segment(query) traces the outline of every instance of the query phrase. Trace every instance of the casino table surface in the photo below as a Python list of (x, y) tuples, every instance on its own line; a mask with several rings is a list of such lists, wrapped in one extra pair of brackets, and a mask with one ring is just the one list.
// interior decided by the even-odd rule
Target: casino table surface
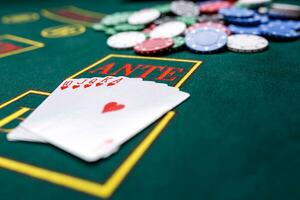
[[(196, 54), (185, 50), (158, 57), (139, 57), (131, 50), (116, 50), (109, 48), (106, 44), (107, 37), (104, 33), (95, 31), (88, 26), (84, 27), (80, 26), (77, 31), (64, 35), (63, 31), (45, 31), (45, 29), (58, 26), (69, 26), (68, 22), (59, 21), (43, 14), (43, 11), (68, 6), (76, 7), (78, 12), (84, 12), (96, 17), (118, 11), (132, 11), (161, 4), (167, 2), (155, 1), (112, 0), (108, 1), (70, 1), (66, 0), (56, 1), (11, 0), (0, 2), (1, 17), (27, 12), (31, 13), (32, 21), (15, 23), (2, 19), (0, 25), (1, 41), (9, 43), (0, 53), (0, 142), (0, 200), (23, 199), (101, 199), (105, 198), (118, 199), (201, 199), (205, 200), (278, 199), (298, 200), (300, 196), (299, 184), (300, 176), (299, 168), (300, 160), (300, 41), (271, 42), (268, 50), (260, 53), (244, 54), (226, 51), (214, 54)], [(8, 142), (5, 135), (23, 120), (65, 79), (71, 77), (100, 77), (108, 75), (138, 77), (178, 87), (192, 95), (189, 99), (123, 145), (118, 152), (108, 158), (90, 164), (50, 145), (25, 142)], [(124, 66), (134, 67), (138, 65), (143, 66), (130, 73)], [(284, 2), (300, 4), (297, 0)]]

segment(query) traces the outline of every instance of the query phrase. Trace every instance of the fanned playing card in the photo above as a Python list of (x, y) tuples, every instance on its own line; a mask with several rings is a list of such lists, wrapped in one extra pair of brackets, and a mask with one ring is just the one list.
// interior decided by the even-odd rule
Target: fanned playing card
[(8, 140), (14, 140), (37, 141), (49, 143), (70, 153), (86, 161), (95, 161), (101, 158), (107, 157), (113, 153), (125, 142), (161, 117), (167, 112), (188, 98), (190, 94), (180, 91), (176, 88), (150, 81), (144, 81), (141, 79), (121, 77), (106, 77), (104, 78), (74, 79), (66, 80), (25, 120), (14, 130), (8, 134)]

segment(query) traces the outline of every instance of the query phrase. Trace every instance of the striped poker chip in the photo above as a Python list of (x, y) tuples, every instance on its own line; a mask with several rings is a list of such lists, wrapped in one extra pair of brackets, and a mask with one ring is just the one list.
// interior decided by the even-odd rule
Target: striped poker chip
[(227, 34), (223, 31), (219, 29), (207, 27), (203, 27), (205, 28), (199, 28), (191, 31), (186, 34), (185, 39), (186, 46), (191, 50), (196, 52), (207, 53), (214, 52), (222, 48), (226, 45), (227, 39)]
[(133, 25), (146, 24), (147, 24), (159, 18), (160, 16), (160, 12), (156, 9), (142, 9), (142, 10), (135, 12), (131, 15), (128, 18), (128, 23)]
[(148, 55), (163, 53), (169, 51), (171, 47), (172, 47), (174, 43), (172, 39), (170, 38), (150, 38), (138, 44), (134, 47), (134, 50), (137, 54)]
[(124, 32), (118, 33), (109, 37), (107, 41), (107, 45), (112, 48), (117, 49), (128, 49), (133, 47), (137, 44), (143, 42), (146, 38), (145, 34), (140, 32), (131, 31), (129, 32)]
[(232, 35), (228, 37), (227, 46), (228, 49), (235, 52), (247, 53), (251, 53), (260, 52), (264, 50), (268, 47), (269, 42), (264, 38), (260, 36), (245, 34), (238, 34), (236, 35)]
[(295, 30), (281, 23), (271, 23), (269, 24), (260, 26), (261, 31), (262, 35), (273, 39), (287, 40), (298, 39), (300, 36)]
[(182, 22), (178, 21), (171, 21), (162, 24), (154, 28), (150, 33), (150, 38), (154, 38), (165, 37), (169, 38), (177, 36), (181, 34), (185, 31), (186, 27), (186, 24)]
[(261, 31), (260, 26), (241, 26), (233, 25), (229, 25), (228, 27), (230, 31), (234, 34), (245, 34), (260, 35), (261, 33)]
[(256, 14), (255, 13), (253, 10), (242, 8), (224, 8), (219, 10), (219, 14), (223, 15), (226, 18), (247, 18), (252, 17)]

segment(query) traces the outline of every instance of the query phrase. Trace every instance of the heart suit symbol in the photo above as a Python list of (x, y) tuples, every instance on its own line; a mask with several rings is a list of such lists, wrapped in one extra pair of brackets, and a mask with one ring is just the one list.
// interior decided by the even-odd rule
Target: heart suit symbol
[(106, 104), (103, 109), (102, 112), (103, 113), (114, 111), (120, 110), (124, 108), (126, 106), (122, 104), (118, 104), (117, 102), (110, 102)]

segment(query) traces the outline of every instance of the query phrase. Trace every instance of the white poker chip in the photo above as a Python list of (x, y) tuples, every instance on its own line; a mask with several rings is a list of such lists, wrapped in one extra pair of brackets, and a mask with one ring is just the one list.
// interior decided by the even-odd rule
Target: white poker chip
[(138, 11), (133, 13), (133, 14), (129, 16), (128, 21), (128, 23), (134, 25), (143, 24), (147, 24), (159, 18), (160, 17), (160, 13), (159, 10), (155, 9), (145, 9)]
[(265, 4), (271, 3), (271, 0), (239, 0), (238, 3), (246, 6), (255, 6)]
[(119, 49), (126, 49), (134, 47), (137, 44), (143, 42), (146, 38), (145, 34), (140, 32), (131, 31), (129, 32), (124, 32), (118, 33), (109, 37), (107, 40), (107, 45), (112, 48)]
[(199, 7), (194, 3), (190, 1), (178, 0), (180, 1), (173, 1), (171, 4), (171, 11), (175, 14), (179, 16), (198, 16), (200, 14)]
[(251, 53), (252, 52), (259, 52), (265, 50), (268, 46), (269, 42), (264, 38), (260, 36), (244, 34), (239, 34), (235, 35), (232, 35), (228, 37), (227, 44), (227, 48), (232, 51), (237, 52)]
[(186, 24), (182, 22), (178, 21), (171, 21), (162, 24), (153, 29), (150, 33), (150, 38), (160, 38), (158, 37), (167, 38), (171, 38), (177, 36), (181, 34), (185, 31), (186, 27)]

